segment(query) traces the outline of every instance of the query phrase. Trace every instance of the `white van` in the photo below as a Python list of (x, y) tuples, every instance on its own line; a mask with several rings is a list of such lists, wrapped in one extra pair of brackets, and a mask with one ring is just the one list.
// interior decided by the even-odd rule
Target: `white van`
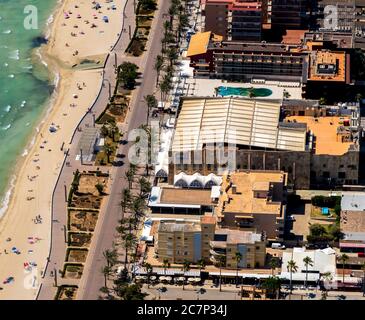
[(284, 249), (286, 248), (285, 245), (280, 244), (282, 243), (272, 243), (271, 246), (272, 249)]

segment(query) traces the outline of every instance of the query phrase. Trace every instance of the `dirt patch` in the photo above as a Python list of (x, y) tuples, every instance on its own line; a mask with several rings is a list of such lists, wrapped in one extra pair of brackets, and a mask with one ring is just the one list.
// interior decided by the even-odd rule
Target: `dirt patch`
[(58, 292), (56, 296), (56, 300), (73, 300), (76, 298), (77, 290), (78, 288), (75, 286), (60, 286)]
[(69, 240), (68, 245), (72, 247), (89, 247), (90, 243), (91, 243), (92, 235), (91, 233), (69, 233)]
[(98, 212), (94, 211), (86, 211), (74, 210), (70, 210), (69, 213), (69, 230), (71, 231), (75, 231), (94, 232), (98, 217)]
[(106, 188), (108, 179), (105, 177), (98, 177), (94, 175), (81, 175), (79, 182), (78, 191), (79, 194), (87, 194), (97, 196), (99, 196), (99, 193), (95, 186), (98, 184), (102, 184)]
[(70, 279), (79, 279), (81, 278), (84, 267), (83, 265), (79, 264), (66, 264), (64, 270), (64, 277)]
[(69, 249), (68, 252), (68, 254), (66, 258), (66, 261), (71, 262), (77, 262), (81, 263), (86, 261), (88, 250), (73, 249)]

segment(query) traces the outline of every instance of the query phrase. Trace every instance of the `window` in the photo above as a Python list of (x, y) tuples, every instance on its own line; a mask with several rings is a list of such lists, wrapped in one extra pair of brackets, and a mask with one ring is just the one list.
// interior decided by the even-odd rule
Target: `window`
[(258, 246), (256, 246), (256, 250), (260, 250), (260, 247)]
[(250, 248), (247, 248), (247, 252), (250, 252)]
[(326, 168), (326, 164), (323, 164), (323, 168)]
[(338, 172), (338, 178), (341, 179), (345, 179), (346, 177), (346, 173), (344, 172)]
[(251, 268), (251, 265), (249, 264), (247, 264), (247, 268)]
[(323, 178), (329, 178), (330, 177), (330, 173), (328, 171), (324, 171), (322, 175)]

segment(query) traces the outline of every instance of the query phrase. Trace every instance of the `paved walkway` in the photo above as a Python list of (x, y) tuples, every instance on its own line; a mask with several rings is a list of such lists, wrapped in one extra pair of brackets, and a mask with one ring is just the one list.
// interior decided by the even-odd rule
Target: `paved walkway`
[[(111, 188), (109, 199), (107, 205), (101, 214), (95, 231), (96, 235), (92, 242), (77, 295), (77, 300), (96, 300), (100, 293), (99, 290), (104, 284), (104, 277), (100, 270), (106, 264), (102, 253), (107, 249), (111, 249), (116, 237), (116, 233), (115, 228), (121, 218), (121, 209), (120, 204), (122, 189), (129, 187), (124, 175), (128, 167), (128, 150), (130, 145), (129, 143), (120, 147), (117, 153), (127, 155), (124, 159), (125, 163), (122, 167), (113, 168), (113, 175), (114, 179)], [(163, 28), (164, 17), (168, 10), (170, 2), (166, 0), (160, 0), (158, 3), (158, 9), (155, 14), (145, 53), (140, 58), (133, 61), (139, 66), (139, 70), (142, 74), (139, 84), (134, 92), (131, 103), (130, 103), (132, 110), (127, 119), (123, 128), (124, 132), (130, 132), (132, 129), (137, 128), (146, 121), (146, 117), (147, 107), (143, 97), (156, 91), (155, 82), (157, 74), (153, 67), (156, 57), (161, 51), (161, 40), (163, 36), (162, 32)], [(120, 260), (124, 262), (124, 257), (120, 255)]]
[[(51, 251), (48, 264), (43, 274), (42, 285), (37, 299), (46, 300), (54, 299), (57, 289), (54, 285), (54, 277), (51, 277), (51, 271), (57, 270), (62, 270), (65, 259), (66, 251), (66, 245), (64, 233), (67, 223), (67, 205), (65, 193), (68, 195), (68, 189), (72, 182), (74, 173), (76, 169), (83, 170), (91, 170), (96, 168), (91, 166), (81, 165), (80, 161), (75, 160), (76, 156), (79, 152), (77, 148), (82, 132), (75, 130), (75, 133), (68, 146), (66, 144), (65, 151), (68, 147), (68, 154), (65, 158), (64, 164), (70, 163), (63, 166), (57, 183), (54, 192), (52, 204), (52, 232)], [(117, 58), (117, 64), (121, 64), (124, 53), (130, 41), (128, 31), (129, 25), (133, 31), (135, 27), (135, 18), (133, 6), (133, 1), (127, 0), (123, 17), (121, 30), (124, 30), (106, 61), (104, 69), (99, 70), (104, 73), (103, 84), (101, 90), (92, 107), (91, 112), (86, 114), (79, 124), (80, 129), (93, 126), (93, 117), (97, 118), (105, 108), (109, 97), (109, 86), (112, 93), (115, 87), (115, 61)], [(102, 171), (114, 170), (109, 167), (100, 167)], [(62, 284), (69, 283), (65, 278), (61, 280)], [(69, 281), (74, 284), (74, 280)], [(104, 206), (106, 201), (103, 200)], [(66, 185), (67, 191), (65, 192)]]

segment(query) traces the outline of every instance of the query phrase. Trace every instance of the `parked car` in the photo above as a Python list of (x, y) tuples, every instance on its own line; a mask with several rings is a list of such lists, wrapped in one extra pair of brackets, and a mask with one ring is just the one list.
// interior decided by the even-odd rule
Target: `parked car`
[(345, 300), (346, 298), (346, 296), (344, 295), (339, 295), (335, 298), (337, 298), (337, 300)]
[(285, 245), (280, 244), (282, 243), (272, 243), (271, 246), (272, 249), (284, 249), (286, 248)]

